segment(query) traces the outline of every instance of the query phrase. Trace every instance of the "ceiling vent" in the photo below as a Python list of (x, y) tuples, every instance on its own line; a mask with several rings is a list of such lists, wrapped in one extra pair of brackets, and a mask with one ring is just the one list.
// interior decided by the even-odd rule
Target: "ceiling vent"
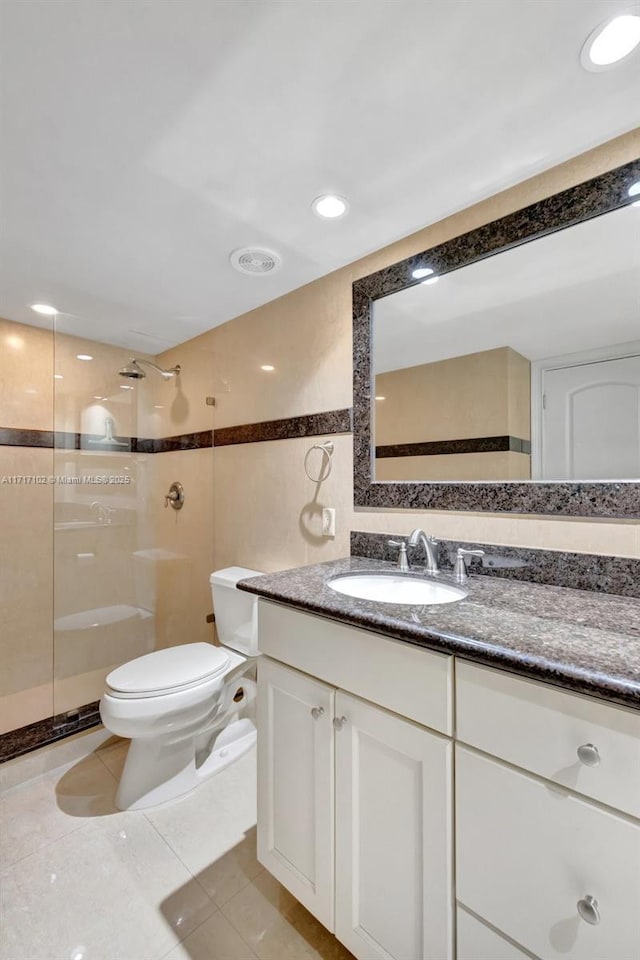
[(254, 276), (264, 275), (276, 273), (281, 268), (282, 262), (280, 256), (273, 251), (263, 248), (251, 247), (238, 249), (232, 252), (229, 259), (233, 267), (241, 273)]

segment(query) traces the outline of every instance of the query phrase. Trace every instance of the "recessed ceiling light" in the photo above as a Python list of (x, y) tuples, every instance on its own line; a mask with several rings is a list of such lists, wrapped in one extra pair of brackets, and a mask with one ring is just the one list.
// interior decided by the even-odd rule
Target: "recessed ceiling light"
[(154, 405), (154, 409), (164, 409), (164, 405)]
[(630, 55), (640, 42), (640, 14), (628, 12), (609, 20), (595, 29), (588, 37), (581, 51), (581, 62), (585, 69), (592, 71), (598, 71), (607, 69), (615, 65)]
[(348, 212), (349, 206), (345, 198), (335, 195), (323, 195), (314, 199), (312, 203), (313, 212), (319, 217), (325, 219), (337, 219), (343, 216)]
[(412, 271), (412, 277), (415, 279), (421, 279), (430, 275), (434, 273), (433, 269), (425, 267), (423, 268), (419, 268)]
[(93, 360), (93, 356), (92, 355), (84, 354), (79, 354), (75, 356), (77, 357), (77, 359), (84, 361), (89, 361)]
[(54, 374), (54, 379), (59, 380), (63, 379), (63, 375), (58, 374)]
[(628, 196), (633, 197), (638, 197), (638, 200), (635, 200), (630, 206), (636, 207), (640, 207), (640, 181), (637, 181), (629, 187), (628, 192)]
[(422, 281), (421, 285), (430, 285), (434, 284), (438, 282), (439, 278), (438, 276), (433, 276), (428, 279)]
[(106, 399), (106, 397), (97, 395), (94, 395), (93, 398), (95, 400), (101, 401)]
[(382, 401), (386, 399), (386, 397), (381, 395), (377, 396), (375, 398), (376, 401)]
[(120, 385), (120, 389), (127, 390), (133, 390), (134, 388), (133, 386), (127, 385)]
[(41, 303), (30, 304), (30, 308), (36, 313), (48, 316), (55, 316), (58, 312), (56, 308), (50, 305)]
[(267, 364), (263, 364), (265, 365), (261, 365), (260, 369), (263, 371), (268, 372), (272, 372), (276, 369), (273, 365)]

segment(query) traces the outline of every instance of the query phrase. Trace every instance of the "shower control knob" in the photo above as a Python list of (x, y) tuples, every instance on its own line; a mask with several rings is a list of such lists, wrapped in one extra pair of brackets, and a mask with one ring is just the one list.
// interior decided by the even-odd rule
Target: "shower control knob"
[(184, 503), (185, 496), (183, 487), (181, 483), (176, 481), (171, 484), (168, 494), (164, 498), (164, 503), (165, 509), (170, 503), (174, 510), (180, 510)]
[(577, 754), (581, 763), (589, 767), (595, 767), (599, 765), (601, 759), (597, 747), (591, 743), (587, 743), (578, 747)]
[(341, 730), (347, 722), (347, 717), (344, 716), (340, 717), (335, 717), (333, 720), (333, 725), (336, 730)]
[(324, 715), (324, 707), (313, 707), (311, 710), (311, 715), (315, 721)]

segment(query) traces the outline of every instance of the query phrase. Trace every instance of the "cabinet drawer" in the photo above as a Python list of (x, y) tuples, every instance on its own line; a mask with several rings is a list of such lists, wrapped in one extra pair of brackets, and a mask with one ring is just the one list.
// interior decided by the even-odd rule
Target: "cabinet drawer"
[(463, 909), (458, 906), (457, 913), (457, 945), (456, 960), (531, 960), (533, 955), (524, 952)]
[(452, 682), (453, 658), (406, 643), (260, 599), (258, 606), (259, 647), (262, 653), (419, 723), (449, 735), (452, 731)]
[[(460, 747), (456, 747), (457, 892), (459, 901), (542, 960), (558, 960), (569, 957), (590, 960), (636, 960), (640, 954), (640, 826), (626, 818), (596, 806), (556, 786)], [(577, 904), (588, 896), (596, 899), (600, 920), (594, 926), (581, 918)]]
[[(457, 739), (632, 815), (640, 818), (640, 712), (560, 690), (544, 683), (516, 677), (511, 674), (456, 660), (456, 717)], [(586, 745), (594, 745), (597, 754), (590, 748), (581, 752), (586, 763), (579, 758), (578, 749)]]

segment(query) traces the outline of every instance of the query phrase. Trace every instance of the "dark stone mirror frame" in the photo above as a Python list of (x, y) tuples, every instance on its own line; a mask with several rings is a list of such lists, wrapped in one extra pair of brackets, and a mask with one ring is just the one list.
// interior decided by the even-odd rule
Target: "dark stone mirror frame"
[(441, 275), (530, 241), (630, 204), (629, 187), (640, 178), (640, 159), (631, 162), (356, 281), (353, 285), (353, 379), (354, 505), (369, 508), (404, 508), (515, 513), (581, 517), (640, 518), (640, 482), (559, 482), (533, 481), (464, 482), (374, 481), (374, 449), (372, 441), (372, 401), (375, 387), (372, 366), (372, 305), (375, 300), (417, 284), (411, 273), (419, 267), (429, 266)]

